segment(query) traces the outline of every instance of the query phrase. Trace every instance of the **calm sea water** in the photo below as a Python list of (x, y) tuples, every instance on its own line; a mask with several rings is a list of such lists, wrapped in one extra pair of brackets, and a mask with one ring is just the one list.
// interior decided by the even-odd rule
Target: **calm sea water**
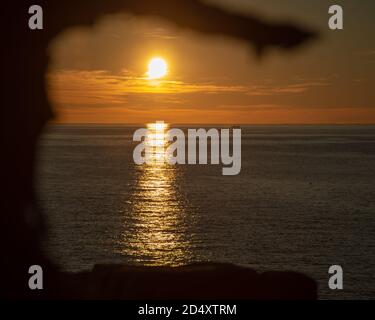
[[(95, 263), (122, 263), (142, 265), (180, 265), (201, 261), (229, 262), (249, 266), (259, 271), (274, 270), (291, 270), (306, 273), (319, 281), (321, 298), (375, 298), (375, 126), (242, 126), (242, 170), (239, 176), (221, 176), (221, 165), (135, 166), (132, 156), (135, 145), (131, 137), (137, 128), (125, 126), (89, 126), (49, 126), (40, 142), (38, 173), (39, 196), (48, 218), (49, 232), (46, 250), (65, 270), (74, 271), (91, 268)], [(328, 267), (336, 263), (344, 268), (344, 292), (333, 292), (328, 289)]]

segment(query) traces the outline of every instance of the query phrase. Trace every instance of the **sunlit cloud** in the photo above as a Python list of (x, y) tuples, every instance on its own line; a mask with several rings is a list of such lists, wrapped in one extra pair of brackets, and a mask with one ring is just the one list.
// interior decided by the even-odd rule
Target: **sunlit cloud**
[(257, 85), (249, 87), (248, 95), (257, 96), (265, 96), (281, 94), (296, 94), (305, 92), (310, 89), (316, 87), (330, 86), (330, 82), (322, 81), (320, 82), (305, 82), (293, 84), (289, 84), (281, 86), (275, 85)]
[[(329, 86), (329, 82), (304, 82), (282, 86), (270, 84), (264, 85), (247, 85), (223, 84), (211, 82), (199, 82), (193, 83), (180, 80), (161, 79), (151, 80), (144, 76), (137, 75), (128, 70), (124, 70), (119, 74), (115, 75), (103, 70), (91, 71), (63, 70), (49, 74), (50, 95), (54, 103), (60, 106), (79, 106), (106, 107), (120, 105), (130, 107), (142, 108), (142, 103), (148, 109), (152, 103), (156, 106), (162, 104), (181, 104), (195, 101), (198, 93), (201, 101), (212, 107), (226, 105), (236, 105), (240, 101), (240, 105), (251, 105), (251, 97), (283, 95), (290, 95), (302, 93), (314, 87)], [(224, 102), (231, 99), (233, 103)], [(213, 94), (217, 96), (215, 100)]]
[[(298, 99), (302, 95), (316, 95), (317, 90), (329, 90), (331, 83), (335, 79), (299, 79), (292, 83), (281, 85), (272, 80), (258, 84), (253, 83), (238, 85), (223, 78), (216, 82), (212, 80), (191, 82), (180, 79), (174, 80), (169, 78), (152, 81), (144, 75), (140, 75), (130, 70), (124, 70), (117, 75), (103, 70), (90, 71), (76, 70), (60, 70), (49, 73), (48, 80), (50, 98), (59, 115), (59, 121), (64, 122), (142, 123), (146, 121), (152, 122), (159, 118), (171, 123), (202, 123), (208, 120), (212, 123), (307, 123), (313, 122), (322, 123), (367, 123), (373, 122), (373, 108), (357, 108), (353, 106), (338, 106), (334, 104), (300, 104)], [(344, 113), (341, 117), (336, 116), (340, 110)]]
[(105, 105), (122, 104), (127, 102), (127, 96), (140, 94), (147, 100), (154, 94), (161, 94), (166, 96), (163, 98), (175, 103), (181, 102), (176, 97), (170, 94), (181, 94), (201, 92), (207, 94), (213, 93), (234, 92), (241, 92), (246, 93), (248, 89), (244, 86), (224, 85), (209, 83), (191, 83), (178, 80), (151, 80), (144, 76), (136, 76), (129, 71), (125, 70), (119, 75), (112, 75), (105, 71), (88, 71), (66, 70), (53, 73), (48, 76), (51, 97), (54, 102), (60, 105), (89, 105), (93, 106), (100, 105)]

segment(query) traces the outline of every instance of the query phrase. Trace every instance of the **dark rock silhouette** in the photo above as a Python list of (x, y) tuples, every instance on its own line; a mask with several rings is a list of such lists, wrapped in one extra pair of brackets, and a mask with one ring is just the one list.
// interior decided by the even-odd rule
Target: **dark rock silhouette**
[[(0, 289), (0, 298), (49, 298), (73, 295), (83, 283), (92, 283), (93, 292), (80, 292), (76, 297), (130, 297), (125, 294), (116, 295), (115, 288), (110, 286), (101, 296), (94, 288), (104, 288), (106, 282), (118, 282), (111, 277), (112, 273), (125, 288), (129, 274), (155, 283), (154, 289), (165, 278), (168, 282), (160, 293), (161, 297), (197, 297), (201, 294), (206, 297), (231, 297), (264, 298), (268, 297), (303, 298), (316, 298), (316, 287), (313, 281), (301, 275), (290, 273), (256, 275), (254, 271), (246, 269), (239, 271), (234, 267), (221, 267), (217, 265), (180, 269), (157, 268), (151, 270), (122, 267), (99, 267), (91, 273), (72, 275), (59, 272), (42, 251), (41, 244), (44, 236), (43, 217), (37, 203), (34, 191), (34, 171), (36, 144), (45, 124), (53, 115), (47, 96), (45, 76), (49, 62), (47, 49), (50, 41), (66, 28), (84, 24), (93, 24), (97, 18), (104, 14), (121, 12), (162, 17), (182, 28), (187, 28), (207, 34), (222, 35), (245, 41), (254, 46), (260, 56), (266, 48), (278, 48), (291, 49), (314, 37), (314, 33), (290, 24), (264, 22), (260, 18), (231, 13), (196, 0), (160, 0), (132, 0), (24, 1), (6, 1), (2, 2), (1, 18), (0, 23), (2, 32), (1, 69), (1, 190), (0, 221), (0, 272), (3, 278)], [(28, 269), (33, 263), (44, 266), (45, 290), (35, 292), (28, 289)], [(39, 4), (44, 10), (44, 30), (31, 31), (28, 27), (28, 7)], [(141, 288), (136, 297), (156, 297), (159, 293)], [(188, 284), (207, 280), (207, 289), (203, 292)], [(232, 279), (219, 286), (215, 280), (221, 274)], [(242, 281), (248, 283), (249, 290), (240, 286)], [(179, 288), (177, 284), (187, 286), (187, 291)], [(256, 285), (250, 288), (253, 280)], [(238, 286), (230, 283), (238, 282)]]
[[(134, 267), (119, 265), (98, 265), (90, 272), (84, 272), (76, 274), (63, 274), (61, 279), (65, 284), (65, 291), (61, 294), (67, 294), (67, 298), (74, 298), (79, 299), (83, 297), (87, 299), (125, 299), (138, 300), (142, 299), (155, 300), (175, 300), (180, 299), (195, 300), (213, 300), (248, 299), (268, 300), (301, 299), (317, 299), (316, 282), (302, 274), (291, 272), (268, 272), (260, 274), (251, 269), (227, 264), (206, 263), (208, 264), (195, 264), (176, 268), (160, 267)], [(67, 289), (70, 285), (71, 290)]]

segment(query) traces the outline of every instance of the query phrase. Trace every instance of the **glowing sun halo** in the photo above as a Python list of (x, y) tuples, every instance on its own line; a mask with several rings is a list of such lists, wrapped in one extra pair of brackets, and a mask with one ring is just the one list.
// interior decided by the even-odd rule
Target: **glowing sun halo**
[(150, 80), (157, 79), (164, 77), (168, 72), (168, 66), (165, 60), (159, 57), (155, 57), (150, 60), (148, 66), (148, 70), (146, 74)]

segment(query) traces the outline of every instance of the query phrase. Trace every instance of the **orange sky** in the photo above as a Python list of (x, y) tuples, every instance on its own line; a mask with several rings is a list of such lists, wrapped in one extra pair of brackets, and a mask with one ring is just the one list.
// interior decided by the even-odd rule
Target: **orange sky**
[[(258, 11), (277, 17), (277, 12), (294, 16), (312, 26), (324, 31), (324, 38), (292, 54), (272, 52), (260, 63), (253, 56), (251, 50), (245, 44), (227, 39), (199, 35), (187, 31), (177, 30), (163, 21), (122, 15), (104, 17), (92, 28), (77, 28), (66, 32), (53, 43), (50, 50), (52, 61), (48, 78), (49, 94), (57, 116), (55, 121), (65, 123), (143, 123), (161, 120), (171, 123), (252, 123), (256, 124), (289, 123), (375, 123), (375, 94), (373, 88), (375, 69), (375, 43), (372, 36), (366, 37), (366, 23), (373, 31), (373, 21), (365, 16), (366, 5), (373, 5), (366, 1), (364, 8), (358, 5), (354, 13), (361, 17), (361, 25), (354, 24), (355, 19), (350, 19), (342, 32), (332, 32), (327, 29), (326, 1), (317, 0), (307, 13), (305, 5), (294, 0), (278, 1), (252, 1)], [(148, 61), (154, 56), (161, 56), (168, 62), (169, 74), (156, 82), (145, 79)], [(220, 0), (225, 5), (234, 5), (246, 11), (246, 1), (238, 0), (231, 2)]]

